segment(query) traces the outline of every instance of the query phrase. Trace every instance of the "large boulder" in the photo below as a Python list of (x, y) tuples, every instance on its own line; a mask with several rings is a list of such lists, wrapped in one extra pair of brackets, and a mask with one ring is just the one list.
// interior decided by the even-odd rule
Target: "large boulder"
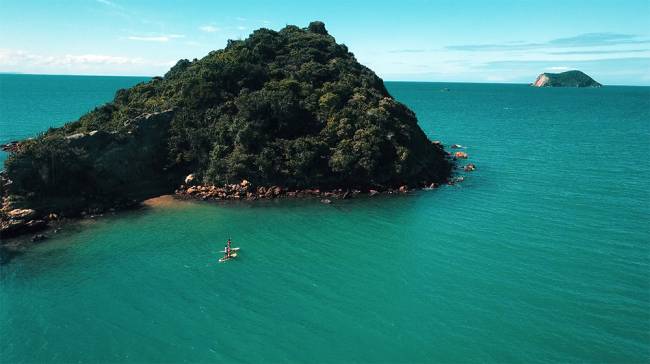
[(8, 212), (7, 216), (12, 219), (29, 219), (35, 216), (36, 215), (36, 211), (32, 209), (15, 209)]

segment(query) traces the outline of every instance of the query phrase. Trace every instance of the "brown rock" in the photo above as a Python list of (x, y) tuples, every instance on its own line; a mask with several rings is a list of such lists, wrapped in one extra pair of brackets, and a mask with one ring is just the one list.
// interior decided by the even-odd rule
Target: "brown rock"
[(408, 191), (409, 190), (407, 185), (403, 185), (399, 187), (399, 192), (402, 193), (407, 193)]
[(469, 164), (465, 166), (464, 167), (464, 171), (474, 171), (476, 170), (476, 166), (472, 163)]
[(380, 193), (377, 190), (371, 189), (369, 191), (369, 196), (372, 197), (377, 195)]
[(36, 215), (36, 211), (32, 209), (13, 209), (7, 213), (8, 217), (14, 219), (28, 219), (33, 217)]
[(195, 174), (189, 174), (189, 175), (185, 177), (184, 181), (186, 185), (191, 185), (195, 183), (195, 178), (196, 180)]
[(47, 239), (47, 236), (42, 234), (35, 234), (31, 239), (32, 242), (36, 242), (41, 241)]
[(468, 154), (464, 152), (459, 152), (461, 151), (454, 153), (454, 157), (460, 159), (466, 159), (468, 158)]

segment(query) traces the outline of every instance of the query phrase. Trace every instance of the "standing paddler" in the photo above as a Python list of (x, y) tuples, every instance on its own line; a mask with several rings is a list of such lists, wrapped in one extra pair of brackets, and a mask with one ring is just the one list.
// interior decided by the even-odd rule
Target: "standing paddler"
[(230, 258), (231, 250), (231, 239), (229, 238), (227, 242), (227, 244), (225, 250), (225, 258)]

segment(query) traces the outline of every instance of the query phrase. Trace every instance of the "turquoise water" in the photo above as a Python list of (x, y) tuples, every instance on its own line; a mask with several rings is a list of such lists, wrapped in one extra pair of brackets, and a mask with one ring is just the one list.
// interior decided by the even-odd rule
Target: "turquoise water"
[[(419, 83), (387, 83), (390, 93), (416, 111), (422, 127), (431, 138), (463, 145), (478, 168), (460, 185), (404, 196), (357, 199), (326, 205), (313, 201), (265, 201), (257, 203), (221, 204), (186, 203), (164, 204), (70, 226), (57, 237), (0, 266), (0, 361), (5, 362), (458, 362), (647, 362), (650, 358), (650, 232), (648, 227), (650, 164), (650, 87), (606, 87), (599, 89), (537, 89), (522, 85)], [(81, 105), (74, 91), (67, 105), (64, 94), (50, 105), (44, 95), (38, 108), (27, 108), (20, 103), (33, 102), (32, 92), (42, 94), (41, 86), (28, 85), (23, 100), (2, 95), (2, 137), (32, 133), (90, 108), (94, 102)], [(109, 82), (45, 77), (40, 82), (82, 82), (85, 89), (97, 88), (94, 105), (110, 99), (116, 85)], [(221, 265), (215, 261), (228, 235), (243, 249), (238, 259)], [(27, 114), (7, 121), (5, 110), (10, 110)], [(59, 112), (66, 118), (51, 118)], [(29, 126), (19, 120), (33, 120)]]
[[(108, 101), (112, 100), (116, 91), (121, 88), (127, 88), (149, 79), (142, 77), (64, 76), (44, 75), (0, 74), (0, 144), (33, 136), (46, 130), (50, 127), (60, 126), (69, 121), (76, 120), (79, 116)], [(6, 158), (6, 153), (0, 152), (0, 165)]]

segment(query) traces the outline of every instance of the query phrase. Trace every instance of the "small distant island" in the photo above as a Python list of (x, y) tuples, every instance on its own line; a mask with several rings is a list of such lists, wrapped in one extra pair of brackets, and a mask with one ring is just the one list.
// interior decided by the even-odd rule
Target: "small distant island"
[(10, 153), (0, 178), (2, 205), (0, 212), (0, 236), (4, 237), (38, 229), (61, 218), (95, 214), (136, 205), (146, 199), (170, 193), (190, 198), (249, 200), (287, 196), (348, 197), (358, 193), (378, 194), (382, 191), (405, 191), (414, 187), (433, 187), (449, 181), (454, 159), (439, 142), (431, 141), (419, 126), (414, 112), (391, 96), (380, 79), (373, 71), (359, 63), (345, 45), (336, 43), (322, 22), (312, 22), (305, 28), (289, 25), (279, 31), (258, 28), (246, 40), (230, 40), (224, 49), (213, 51), (200, 60), (181, 60), (164, 75), (117, 92), (114, 100), (59, 128), (52, 128), (33, 138), (10, 143), (4, 147)]
[(601, 87), (602, 85), (586, 74), (577, 70), (573, 70), (560, 73), (544, 73), (540, 74), (532, 85), (530, 86), (539, 87)]

